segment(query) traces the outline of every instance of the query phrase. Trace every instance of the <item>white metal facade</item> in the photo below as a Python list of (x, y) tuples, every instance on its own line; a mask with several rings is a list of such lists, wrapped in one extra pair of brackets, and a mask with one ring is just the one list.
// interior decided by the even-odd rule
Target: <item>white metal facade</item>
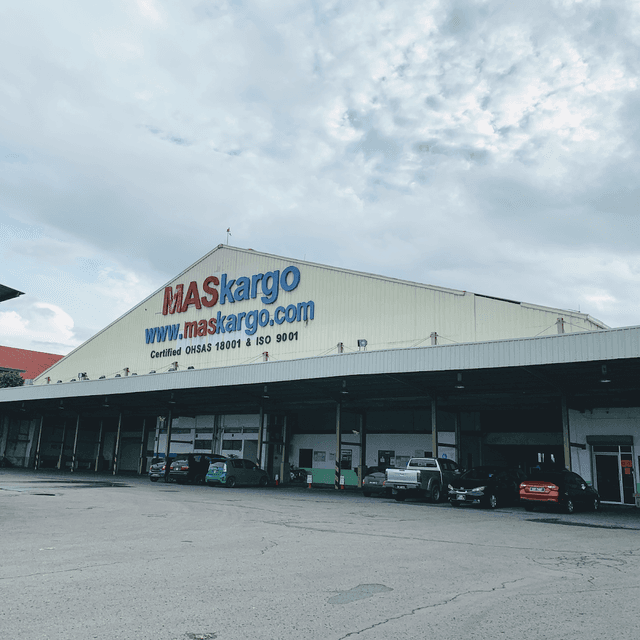
[[(89, 380), (169, 370), (177, 362), (178, 369), (206, 369), (270, 361), (284, 361), (358, 350), (358, 340), (366, 339), (368, 351), (424, 347), (435, 341), (440, 346), (558, 334), (558, 320), (566, 333), (607, 329), (605, 325), (584, 314), (497, 299), (470, 293), (359, 273), (221, 245), (148, 298), (67, 356), (34, 381), (35, 385), (68, 381), (84, 373)], [(188, 324), (203, 335), (188, 337)], [(182, 284), (182, 297), (177, 296)]]

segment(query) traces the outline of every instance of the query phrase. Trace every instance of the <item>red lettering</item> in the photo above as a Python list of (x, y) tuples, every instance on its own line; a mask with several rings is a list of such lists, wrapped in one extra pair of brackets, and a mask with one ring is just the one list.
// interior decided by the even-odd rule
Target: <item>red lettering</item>
[(198, 287), (196, 282), (192, 281), (189, 286), (186, 297), (183, 303), (181, 311), (184, 312), (188, 310), (189, 306), (194, 305), (196, 309), (201, 309), (200, 297)]
[(204, 292), (212, 297), (210, 299), (205, 296), (202, 297), (201, 300), (202, 305), (206, 307), (213, 307), (217, 302), (219, 298), (219, 294), (217, 290), (210, 285), (212, 284), (217, 286), (220, 284), (219, 279), (215, 276), (208, 276), (203, 283), (203, 288)]
[(216, 319), (214, 318), (210, 318), (208, 324), (209, 325), (208, 334), (212, 335), (216, 333)]
[(207, 334), (207, 320), (205, 319), (201, 319), (198, 323), (197, 335), (200, 336), (206, 336)]
[(182, 310), (183, 286), (184, 285), (180, 284), (176, 286), (176, 292), (174, 297), (172, 286), (165, 287), (162, 315), (173, 314), (177, 311), (179, 314)]

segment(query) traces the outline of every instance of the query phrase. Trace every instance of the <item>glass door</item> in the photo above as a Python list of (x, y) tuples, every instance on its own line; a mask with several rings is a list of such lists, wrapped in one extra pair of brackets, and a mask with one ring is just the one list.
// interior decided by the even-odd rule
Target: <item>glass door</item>
[(634, 504), (634, 473), (631, 446), (619, 445), (602, 445), (593, 447), (596, 476), (596, 487), (603, 502), (610, 502), (626, 504)]

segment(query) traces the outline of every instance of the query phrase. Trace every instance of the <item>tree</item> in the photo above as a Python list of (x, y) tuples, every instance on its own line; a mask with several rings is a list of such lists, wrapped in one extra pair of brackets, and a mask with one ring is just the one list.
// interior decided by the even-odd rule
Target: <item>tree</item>
[(12, 371), (7, 371), (5, 372), (0, 372), (0, 388), (16, 387), (24, 385), (24, 380), (19, 373)]

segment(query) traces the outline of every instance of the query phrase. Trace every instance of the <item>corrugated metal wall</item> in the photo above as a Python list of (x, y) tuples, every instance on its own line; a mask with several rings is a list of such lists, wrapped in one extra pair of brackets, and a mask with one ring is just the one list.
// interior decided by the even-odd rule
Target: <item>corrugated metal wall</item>
[[(221, 280), (224, 273), (230, 279), (283, 271), (292, 264), (300, 272), (300, 283), (291, 291), (280, 290), (273, 304), (263, 304), (261, 290), (255, 299), (230, 302), (220, 300), (211, 308), (190, 306), (187, 312), (163, 315), (164, 287), (55, 365), (46, 374), (54, 384), (57, 380), (68, 381), (85, 372), (89, 379), (129, 374), (167, 371), (175, 361), (181, 370), (191, 366), (197, 369), (247, 364), (266, 360), (286, 360), (315, 357), (338, 352), (338, 343), (342, 343), (345, 352), (358, 351), (357, 340), (366, 339), (368, 350), (386, 350), (429, 345), (434, 331), (440, 345), (554, 334), (558, 332), (557, 319), (563, 316), (565, 331), (589, 331), (603, 327), (585, 315), (527, 305), (450, 290), (296, 261), (260, 253), (221, 246), (170, 282), (173, 292), (180, 283), (184, 285), (185, 299), (190, 282), (197, 283), (199, 297), (206, 296), (202, 285), (207, 277), (214, 276)], [(252, 312), (268, 312), (271, 322), (253, 333), (243, 330), (189, 338), (184, 337), (185, 322), (202, 322)], [(288, 305), (313, 302), (313, 318), (278, 324), (273, 321), (277, 308), (282, 307), (278, 318), (282, 318)], [(158, 341), (159, 334), (155, 329), (179, 324), (180, 339)], [(154, 335), (153, 344), (146, 339), (149, 331)], [(44, 375), (36, 380), (36, 384), (46, 383)]]

